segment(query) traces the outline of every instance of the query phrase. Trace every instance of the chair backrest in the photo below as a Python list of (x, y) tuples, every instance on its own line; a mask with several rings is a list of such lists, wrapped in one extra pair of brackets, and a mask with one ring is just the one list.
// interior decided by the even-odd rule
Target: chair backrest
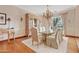
[(63, 32), (59, 29), (57, 29), (56, 32), (55, 39), (57, 43), (58, 47), (63, 40), (62, 33)]
[(59, 31), (58, 35), (59, 33), (58, 38), (60, 44), (63, 40), (63, 36), (62, 31), (63, 30), (59, 29)]
[(59, 32), (58, 28), (56, 31), (55, 38), (57, 45), (58, 47), (59, 45), (58, 34), (58, 30)]
[(33, 27), (31, 29), (32, 39), (33, 43), (34, 41), (37, 42), (38, 42), (38, 38), (37, 29)]

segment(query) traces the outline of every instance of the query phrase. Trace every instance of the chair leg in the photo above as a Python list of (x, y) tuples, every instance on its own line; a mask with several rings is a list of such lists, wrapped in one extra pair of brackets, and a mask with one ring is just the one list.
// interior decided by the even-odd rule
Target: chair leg
[[(38, 41), (36, 45), (38, 49), (39, 46), (39, 42)], [(32, 41), (32, 45), (34, 45), (34, 41)]]
[(15, 34), (13, 33), (14, 44), (16, 42), (15, 39)]
[(33, 43), (33, 39), (32, 41), (32, 45), (35, 45)]
[(39, 42), (37, 42), (37, 49), (39, 46)]

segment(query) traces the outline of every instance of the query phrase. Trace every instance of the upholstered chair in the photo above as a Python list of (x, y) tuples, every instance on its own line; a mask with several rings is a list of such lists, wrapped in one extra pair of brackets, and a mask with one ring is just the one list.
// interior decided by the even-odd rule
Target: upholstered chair
[(41, 38), (38, 36), (38, 32), (36, 28), (34, 27), (31, 28), (32, 40), (32, 45), (34, 45), (34, 44), (38, 46), (41, 42)]
[(59, 29), (58, 35), (59, 33), (58, 38), (60, 44), (63, 40), (63, 33), (62, 29)]
[(54, 35), (50, 36), (47, 37), (47, 42), (46, 42), (48, 46), (49, 46), (56, 49), (58, 48), (63, 39), (61, 39), (62, 35), (61, 34), (60, 29), (57, 29)]

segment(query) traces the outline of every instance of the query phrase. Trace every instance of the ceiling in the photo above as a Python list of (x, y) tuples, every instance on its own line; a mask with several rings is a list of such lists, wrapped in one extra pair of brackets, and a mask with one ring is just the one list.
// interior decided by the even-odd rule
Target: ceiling
[[(46, 5), (16, 5), (16, 7), (18, 7), (22, 9), (26, 10), (33, 13), (41, 15), (39, 14), (42, 14), (46, 9)], [(58, 13), (62, 11), (67, 10), (76, 6), (77, 5), (49, 5), (49, 7), (50, 11), (54, 12), (54, 11), (58, 12)]]

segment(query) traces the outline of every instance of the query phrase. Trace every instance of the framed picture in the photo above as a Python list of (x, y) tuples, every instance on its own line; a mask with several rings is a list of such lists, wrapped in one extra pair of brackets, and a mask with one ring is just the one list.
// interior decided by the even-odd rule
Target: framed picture
[(6, 23), (6, 13), (0, 13), (0, 25), (5, 25)]

